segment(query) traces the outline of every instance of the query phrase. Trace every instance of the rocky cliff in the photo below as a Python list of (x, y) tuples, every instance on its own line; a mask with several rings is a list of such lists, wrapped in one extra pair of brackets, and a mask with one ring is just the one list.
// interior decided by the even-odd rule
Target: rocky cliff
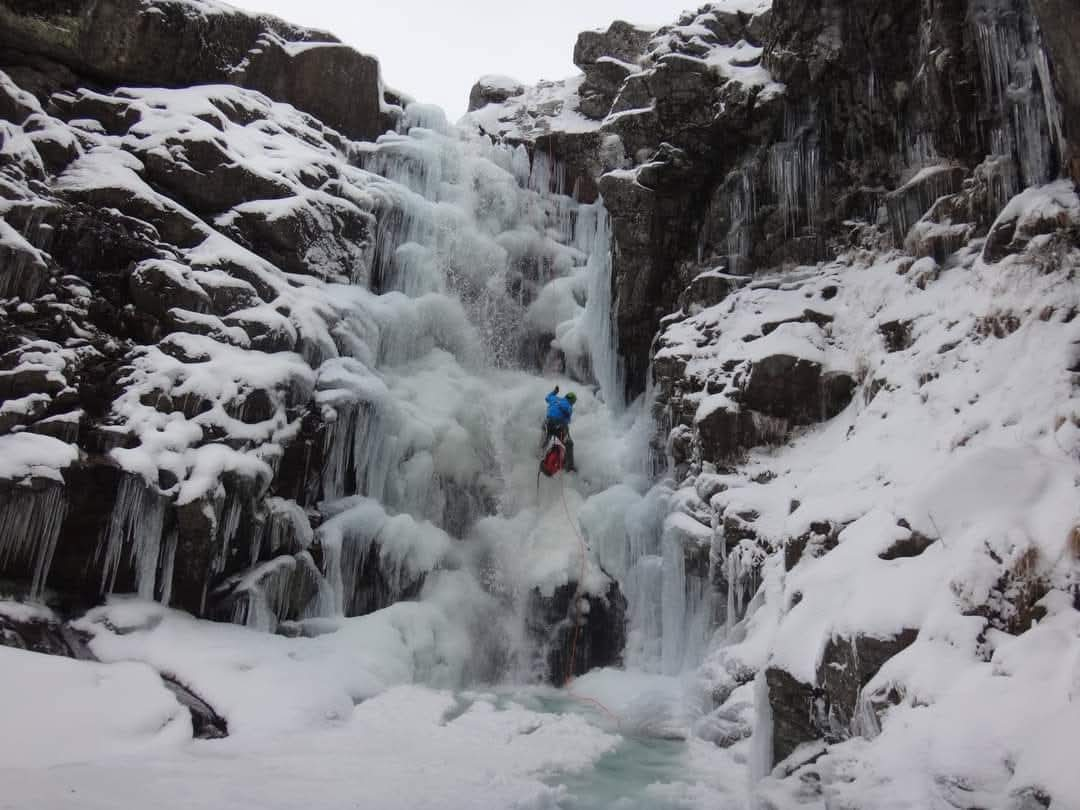
[[(0, 3), (0, 184), (0, 351), (0, 572), (16, 593), (79, 611), (113, 593), (134, 593), (195, 614), (272, 630), (309, 617), (366, 614), (419, 593), (430, 571), (461, 566), (460, 540), (495, 509), (501, 491), (491, 427), (470, 404), (478, 370), (536, 356), (520, 318), (557, 267), (564, 274), (589, 259), (571, 240), (572, 201), (529, 187), (529, 156), (489, 141), (455, 139), (439, 111), (413, 104), (407, 113), (383, 92), (377, 62), (322, 34), (199, 0), (154, 2)], [(542, 675), (560, 681), (572, 635), (582, 654), (569, 663), (578, 670), (620, 657), (624, 601), (617, 585), (602, 574), (589, 591), (570, 573), (559, 582), (521, 593)], [(404, 391), (420, 363), (436, 376), (447, 360), (455, 390)], [(579, 601), (593, 605), (595, 620), (571, 633)], [(599, 223), (593, 209), (580, 214), (583, 241)], [(510, 254), (522, 269), (498, 285)], [(445, 187), (461, 194), (452, 204), (437, 197)], [(409, 367), (397, 384), (386, 370)], [(442, 240), (452, 220), (456, 242)]]
[[(628, 399), (642, 394), (659, 427), (653, 443), (655, 467), (667, 471), (672, 522), (666, 535), (708, 586), (680, 607), (689, 619), (708, 617), (721, 626), (702, 672), (717, 706), (699, 732), (756, 759), (764, 806), (882, 806), (904, 793), (903, 765), (894, 756), (906, 722), (959, 741), (977, 727), (1029, 764), (1038, 756), (946, 696), (1003, 669), (1015, 675), (1012, 696), (1042, 689), (1034, 660), (1017, 658), (1077, 622), (1073, 601), (1078, 461), (1078, 199), (1075, 49), (1064, 45), (1077, 14), (1050, 3), (1004, 0), (857, 3), (780, 0), (709, 4), (656, 31), (621, 23), (580, 35), (573, 54), (582, 75), (493, 97), (480, 82), (470, 116), (478, 126), (563, 161), (563, 184), (585, 200), (599, 194), (612, 216), (614, 325)], [(969, 808), (988, 776), (957, 758), (922, 769), (914, 794)], [(1052, 782), (1064, 797), (1072, 788), (1041, 763), (1021, 775), (1010, 765), (992, 778), (1013, 806), (1051, 806)], [(1069, 698), (1058, 690), (1037, 713), (1064, 735), (1054, 715)], [(1047, 667), (1065, 678), (1070, 665), (1060, 657)], [(962, 728), (945, 731), (937, 718), (947, 716)], [(1036, 515), (1056, 517), (1036, 530)], [(949, 654), (954, 662), (928, 675)]]
[[(1080, 464), (1080, 74), (1072, 11), (1054, 0), (730, 0), (704, 6), (657, 30), (622, 22), (580, 35), (573, 52), (581, 75), (532, 87), (495, 74), (477, 82), (463, 126), (384, 90), (376, 62), (319, 33), (203, 0), (0, 2), (0, 571), (4, 595), (49, 603), (56, 613), (20, 605), (0, 613), (0, 643), (64, 655), (145, 656), (144, 640), (189, 621), (156, 606), (126, 622), (121, 603), (66, 622), (116, 594), (133, 594), (204, 617), (297, 636), (324, 633), (326, 617), (382, 616), (350, 630), (366, 643), (385, 629), (413, 673), (438, 671), (440, 687), (513, 679), (562, 681), (613, 662), (690, 684), (688, 731), (755, 777), (753, 800), (766, 807), (1065, 807), (1080, 794), (1070, 763), (1080, 616), (1076, 608)], [(541, 373), (581, 385), (576, 426), (581, 474), (543, 488), (535, 478), (536, 411), (551, 383)], [(208, 707), (203, 726), (215, 734), (225, 723)], [(173, 665), (199, 677), (179, 651)]]
[[(600, 190), (612, 215), (616, 245), (614, 279), (620, 352), (627, 369), (627, 391), (632, 397), (645, 389), (650, 345), (661, 318), (678, 309), (682, 293), (702, 272), (721, 266), (736, 276), (825, 259), (855, 245), (890, 244), (941, 260), (965, 240), (984, 236), (1006, 200), (1025, 186), (1043, 183), (1069, 171), (1079, 138), (1072, 111), (1074, 56), (1055, 44), (1063, 29), (1052, 23), (1045, 39), (1039, 22), (1055, 19), (1051, 6), (1024, 2), (869, 3), (857, 5), (787, 2), (731, 3), (705, 7), (655, 32), (616, 22), (607, 31), (582, 33), (573, 53), (583, 76), (534, 89), (472, 113), (485, 130), (530, 143), (566, 163), (566, 187), (587, 199)], [(963, 192), (951, 205), (929, 211), (940, 197)]]

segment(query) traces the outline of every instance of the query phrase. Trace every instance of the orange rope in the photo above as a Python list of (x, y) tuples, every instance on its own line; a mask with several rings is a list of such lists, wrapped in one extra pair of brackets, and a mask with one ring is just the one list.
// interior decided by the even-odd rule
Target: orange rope
[(569, 696), (580, 702), (591, 704), (597, 707), (614, 721), (618, 727), (622, 725), (618, 716), (598, 700), (575, 694), (570, 688), (574, 678), (573, 671), (576, 658), (576, 650), (581, 627), (580, 616), (580, 605), (581, 589), (586, 567), (587, 545), (570, 513), (565, 497), (565, 480), (563, 473), (560, 477), (560, 495), (567, 519), (579, 541), (581, 552), (581, 561), (577, 585), (574, 596), (574, 627), (571, 644), (571, 648), (564, 677), (563, 687)]
[(573, 678), (573, 669), (576, 657), (576, 649), (580, 631), (580, 602), (581, 588), (585, 572), (587, 549), (585, 542), (570, 514), (565, 498), (565, 480), (561, 479), (561, 487), (560, 494), (565, 514), (579, 541), (581, 548), (581, 563), (574, 598), (575, 616), (570, 655), (564, 678), (564, 685), (569, 685)]

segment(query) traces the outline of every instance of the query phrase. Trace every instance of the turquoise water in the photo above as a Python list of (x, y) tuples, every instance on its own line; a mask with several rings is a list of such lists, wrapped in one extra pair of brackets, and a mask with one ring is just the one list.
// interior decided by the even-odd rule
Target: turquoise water
[[(733, 806), (724, 801), (717, 805), (716, 786), (698, 788), (699, 781), (711, 781), (691, 763), (689, 745), (685, 740), (642, 733), (639, 728), (620, 727), (618, 719), (589, 703), (561, 691), (542, 687), (538, 688), (510, 688), (486, 694), (485, 698), (501, 709), (512, 702), (535, 712), (584, 715), (593, 724), (619, 737), (617, 746), (597, 760), (594, 765), (580, 771), (554, 771), (541, 779), (549, 786), (563, 788), (563, 795), (558, 804), (559, 810), (698, 810), (703, 807), (715, 810)], [(465, 711), (477, 696), (473, 694), (459, 695), (458, 707), (448, 715), (447, 720)]]
[(688, 806), (682, 801), (647, 794), (646, 789), (649, 785), (679, 781), (680, 776), (685, 776), (686, 764), (686, 743), (682, 741), (630, 737), (624, 737), (618, 747), (601, 758), (592, 769), (576, 774), (556, 774), (544, 781), (551, 785), (563, 785), (568, 793), (559, 806), (565, 810), (675, 810)]

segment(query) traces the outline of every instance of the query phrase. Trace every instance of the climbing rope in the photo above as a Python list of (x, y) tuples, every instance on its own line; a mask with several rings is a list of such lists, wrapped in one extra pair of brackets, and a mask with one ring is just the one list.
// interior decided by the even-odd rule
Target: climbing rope
[(580, 632), (580, 603), (581, 589), (586, 567), (587, 545), (570, 513), (565, 496), (565, 477), (560, 474), (560, 496), (567, 520), (579, 541), (581, 553), (581, 560), (574, 598), (574, 630), (572, 636), (571, 648), (563, 683), (566, 687), (573, 681), (573, 672), (576, 655), (577, 644)]
[(590, 704), (598, 708), (615, 722), (616, 726), (621, 727), (621, 722), (618, 716), (601, 702), (595, 699), (576, 694), (571, 688), (574, 678), (573, 674), (577, 647), (581, 626), (580, 616), (581, 594), (582, 583), (584, 578), (588, 547), (582, 535), (578, 530), (576, 521), (572, 517), (565, 498), (565, 472), (560, 476), (560, 496), (566, 518), (579, 542), (581, 554), (581, 560), (577, 585), (574, 595), (574, 627), (571, 639), (571, 646), (563, 681), (563, 688), (570, 697), (580, 702)]

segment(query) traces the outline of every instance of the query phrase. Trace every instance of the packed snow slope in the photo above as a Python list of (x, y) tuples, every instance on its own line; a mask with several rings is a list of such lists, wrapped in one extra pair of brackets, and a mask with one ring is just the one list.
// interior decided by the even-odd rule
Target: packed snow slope
[[(0, 808), (130, 807), (771, 808), (1071, 808), (1080, 806), (1074, 751), (1080, 666), (1080, 201), (1076, 189), (1076, 56), (1046, 24), (1052, 1), (845, 4), (837, 0), (736, 0), (704, 6), (657, 30), (621, 22), (580, 36), (573, 53), (583, 75), (531, 88), (495, 74), (478, 82), (462, 123), (384, 90), (374, 61), (320, 34), (202, 0), (51, 4), (0, 3), (0, 645), (0, 708), (10, 732), (0, 744)], [(544, 394), (556, 385), (579, 393), (573, 424), (579, 472), (545, 480), (536, 472)]]

